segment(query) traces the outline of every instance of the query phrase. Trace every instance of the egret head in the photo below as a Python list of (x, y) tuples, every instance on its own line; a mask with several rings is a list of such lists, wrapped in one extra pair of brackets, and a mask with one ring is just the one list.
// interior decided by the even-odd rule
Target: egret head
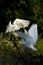
[(6, 29), (6, 33), (13, 31), (12, 30), (12, 26), (11, 21), (10, 21)]

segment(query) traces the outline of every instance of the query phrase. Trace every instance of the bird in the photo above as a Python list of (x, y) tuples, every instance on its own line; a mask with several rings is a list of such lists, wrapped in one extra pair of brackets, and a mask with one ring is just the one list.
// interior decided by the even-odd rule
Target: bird
[(9, 33), (13, 31), (15, 31), (15, 26), (11, 24), (11, 20), (7, 26), (6, 30), (4, 34)]
[(15, 25), (16, 25), (21, 28), (23, 27), (27, 27), (30, 23), (30, 21), (22, 19), (15, 19), (13, 23)]
[(30, 21), (22, 19), (15, 19), (13, 23), (11, 25), (11, 20), (7, 26), (6, 31), (5, 33), (12, 32), (17, 30), (21, 30), (19, 29), (27, 27), (30, 23)]
[[(24, 28), (24, 32), (16, 31), (17, 37), (19, 37), (23, 40), (21, 40), (21, 44), (27, 48), (33, 50), (33, 51), (37, 51), (37, 49), (33, 46), (35, 45), (37, 40), (38, 40), (38, 35), (37, 24), (32, 24), (29, 30), (28, 31), (25, 29)], [(14, 31), (12, 34), (14, 35)]]

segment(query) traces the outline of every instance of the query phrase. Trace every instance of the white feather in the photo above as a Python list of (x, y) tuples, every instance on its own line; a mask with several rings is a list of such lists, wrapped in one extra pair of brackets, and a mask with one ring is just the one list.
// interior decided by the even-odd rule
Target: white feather
[(9, 23), (6, 29), (6, 33), (11, 32), (13, 32), (22, 28), (23, 28), (27, 27), (30, 23), (30, 21), (19, 19), (14, 19), (16, 20), (12, 23), (14, 24), (11, 24), (11, 20)]
[(33, 24), (28, 31), (28, 34), (33, 38), (34, 42), (36, 42), (38, 38), (38, 33), (37, 28), (37, 24)]
[[(33, 24), (28, 31), (28, 33), (18, 32), (20, 31), (16, 32), (18, 34), (18, 38), (19, 36), (22, 40), (22, 45), (23, 45), (28, 48), (32, 49), (33, 51), (37, 51), (37, 49), (33, 46), (35, 45), (38, 38), (37, 25), (35, 24)], [(32, 36), (32, 34), (33, 34), (33, 35)]]
[(22, 19), (15, 19), (13, 23), (13, 25), (16, 25), (21, 28), (23, 27), (27, 27), (30, 23), (30, 21)]

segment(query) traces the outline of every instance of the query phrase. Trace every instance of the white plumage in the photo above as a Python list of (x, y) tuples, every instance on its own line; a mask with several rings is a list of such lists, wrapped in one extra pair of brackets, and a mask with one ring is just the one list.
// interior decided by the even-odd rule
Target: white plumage
[(16, 25), (12, 25), (11, 22), (12, 21), (10, 21), (6, 29), (6, 32), (5, 33), (11, 32), (15, 31), (15, 27), (18, 31), (17, 27), (14, 26)]
[(37, 51), (37, 49), (33, 46), (35, 45), (38, 38), (38, 35), (37, 24), (33, 24), (28, 31), (28, 32), (25, 30), (24, 29), (25, 33), (21, 32), (17, 31), (19, 32), (15, 32), (18, 34), (18, 38), (19, 36), (22, 40), (22, 43), (21, 44), (28, 48), (32, 49), (33, 51)]
[(13, 23), (14, 24), (11, 24), (11, 20), (9, 23), (6, 30), (6, 33), (15, 31), (20, 29), (23, 28), (27, 27), (30, 23), (31, 22), (26, 20), (20, 19), (15, 19)]
[(33, 24), (29, 30), (28, 29), (28, 33), (33, 39), (35, 43), (38, 38), (38, 35), (37, 24)]
[(30, 23), (30, 21), (22, 19), (15, 19), (13, 23), (14, 25), (20, 27), (20, 28), (27, 27)]
[[(27, 27), (30, 23), (30, 21), (19, 19), (14, 19), (16, 20), (12, 23), (14, 24), (11, 24), (11, 20), (8, 25), (5, 33), (11, 32), (13, 35), (16, 34), (16, 36), (21, 38), (22, 39), (22, 43), (21, 44), (28, 48), (32, 49), (33, 51), (37, 51), (37, 49), (33, 46), (35, 45), (38, 38), (38, 35), (37, 24), (32, 24), (32, 25), (28, 31), (25, 29), (24, 30), (25, 33), (17, 31), (18, 30), (22, 28), (23, 28)], [(16, 31), (18, 32), (15, 32)]]

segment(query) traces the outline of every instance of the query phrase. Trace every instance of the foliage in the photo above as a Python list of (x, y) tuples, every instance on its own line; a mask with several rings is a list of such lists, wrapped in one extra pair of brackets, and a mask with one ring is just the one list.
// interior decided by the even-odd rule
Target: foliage
[[(10, 57), (15, 57), (13, 58), (17, 57), (20, 58), (18, 57), (23, 58), (29, 60), (30, 57), (30, 59), (35, 57), (36, 56), (37, 57), (41, 55), (43, 56), (43, 51), (42, 53), (43, 49), (43, 38), (42, 40), (39, 36), (38, 42), (37, 40), (36, 48), (39, 50), (37, 51), (36, 52), (28, 49), (28, 51), (23, 45), (22, 47), (21, 43), (20, 39), (21, 40), (20, 38), (16, 38), (16, 37), (10, 34), (3, 35), (5, 34), (1, 33), (0, 34), (0, 57), (5, 57), (9, 58)], [(9, 64), (11, 63), (7, 63), (5, 64)], [(12, 61), (11, 64), (13, 64)], [(17, 62), (13, 63), (16, 64), (16, 63)], [(19, 65), (19, 63), (17, 64)], [(40, 43), (41, 43), (41, 44), (40, 45)], [(26, 60), (25, 59), (25, 61), (26, 61)], [(31, 62), (32, 62), (32, 61), (31, 60)], [(30, 62), (29, 61), (29, 63), (30, 63)], [(20, 64), (21, 64), (21, 63), (20, 62)], [(27, 62), (27, 64), (28, 64), (28, 63)], [(22, 65), (23, 65), (23, 64), (22, 63)]]
[[(32, 56), (43, 55), (43, 51), (42, 53), (43, 49), (43, 45), (42, 47), (43, 43), (43, 39), (41, 39), (39, 38), (37, 42), (36, 47), (38, 50), (35, 54), (35, 52), (30, 50), (31, 51), (27, 50), (26, 49), (25, 47), (21, 45), (21, 43), (20, 39), (13, 36), (10, 35), (12, 34), (8, 34), (4, 36), (2, 32), (0, 35), (0, 56), (4, 56), (5, 53), (5, 56), (8, 55), (6, 56), (11, 55), (21, 57), (19, 56), (23, 56), (27, 57), (25, 56), (29, 57), (29, 55)], [(41, 43), (41, 44), (40, 45), (40, 43)]]
[(0, 27), (1, 27), (0, 32), (5, 31), (5, 29), (9, 21), (13, 21), (12, 22), (16, 19), (14, 18), (20, 18), (29, 20), (33, 23), (37, 23), (38, 25), (38, 30), (40, 28), (41, 29), (41, 33), (40, 34), (40, 29), (39, 32), (40, 35), (42, 33), (43, 29), (42, 31), (43, 25), (42, 27), (43, 21), (43, 1), (39, 0), (17, 0), (19, 1), (15, 0), (17, 1), (13, 0), (8, 0), (10, 1), (6, 0), (7, 1), (3, 0), (0, 0), (0, 17), (1, 15), (0, 20), (1, 21), (0, 24), (1, 24)]

